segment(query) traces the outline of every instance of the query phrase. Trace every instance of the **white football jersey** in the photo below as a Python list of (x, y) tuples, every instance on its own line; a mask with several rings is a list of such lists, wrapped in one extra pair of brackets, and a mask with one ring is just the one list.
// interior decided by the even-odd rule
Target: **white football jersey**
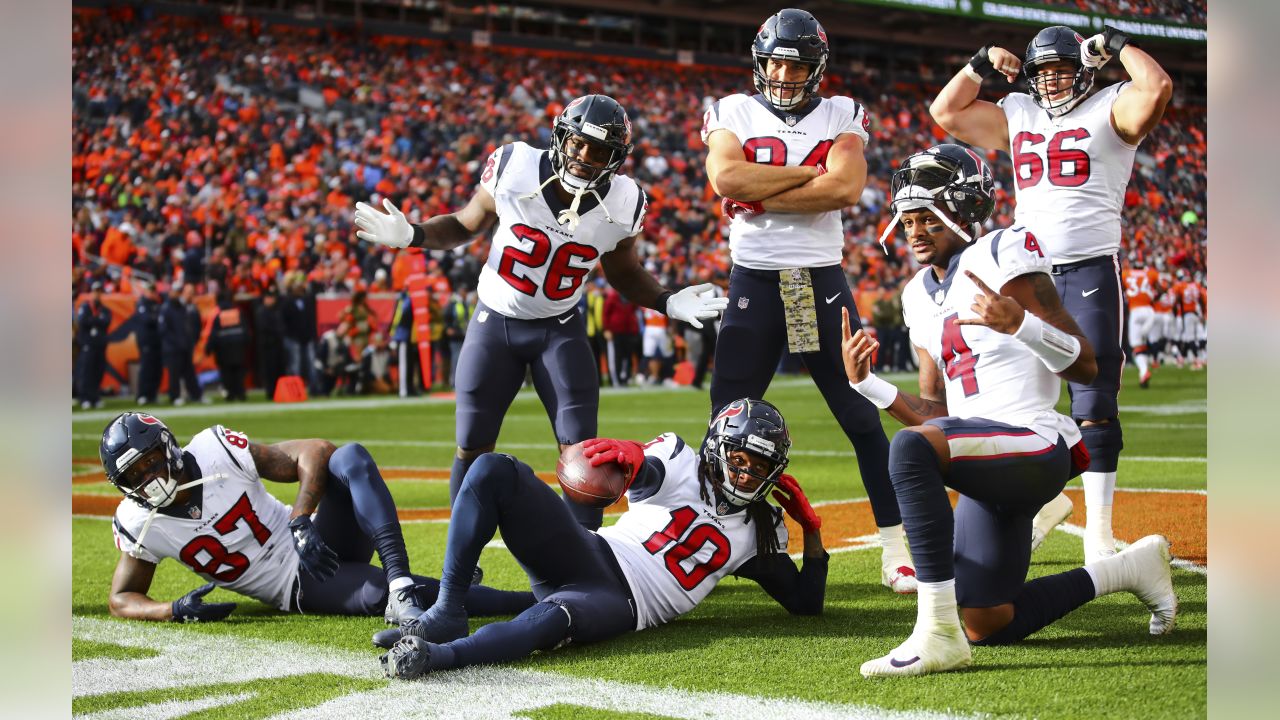
[(1111, 110), (1124, 83), (1118, 83), (1101, 90), (1064, 115), (1054, 119), (1027, 94), (1011, 93), (1000, 101), (1008, 122), (1016, 195), (1015, 224), (1031, 228), (1055, 264), (1064, 264), (1118, 253), (1121, 242), (1121, 211), (1137, 147), (1122, 141), (1111, 124)]
[(558, 178), (539, 191), (539, 187), (553, 174), (549, 152), (533, 148), (520, 141), (499, 148), (490, 155), (482, 172), (480, 185), (494, 197), (498, 220), (489, 255), (478, 282), (478, 298), (485, 306), (509, 318), (540, 319), (561, 315), (573, 309), (582, 295), (584, 277), (596, 266), (601, 255), (614, 249), (622, 240), (640, 233), (647, 205), (645, 194), (631, 178), (616, 174), (607, 185), (596, 189), (603, 200), (602, 206), (590, 192), (583, 195), (578, 210), (580, 221), (575, 229), (558, 221), (558, 215), (569, 207), (561, 203), (555, 191)]
[(193, 477), (223, 476), (192, 489), (202, 495), (198, 517), (174, 517), (158, 511), (140, 546), (136, 543), (149, 512), (127, 498), (121, 502), (112, 521), (117, 548), (138, 559), (157, 564), (164, 558), (176, 558), (208, 581), (286, 611), (290, 609), (290, 594), (298, 573), (298, 558), (287, 527), (292, 509), (267, 492), (260, 479), (245, 436), (219, 425), (200, 431), (184, 449), (189, 464), (194, 458)]
[(943, 373), (948, 415), (961, 418), (981, 418), (1031, 429), (1047, 441), (1055, 444), (1060, 434), (1070, 447), (1081, 439), (1075, 422), (1055, 411), (1062, 382), (1026, 345), (1010, 336), (982, 326), (955, 326), (953, 319), (978, 317), (971, 308), (979, 289), (964, 273), (970, 271), (997, 293), (1012, 278), (1034, 272), (1048, 273), (1053, 265), (1038, 244), (1038, 236), (1018, 227), (986, 234), (953, 258), (945, 281), (939, 284), (931, 267), (921, 269), (902, 292), (904, 317), (913, 345), (926, 350)]
[[(614, 551), (636, 602), (637, 630), (666, 623), (694, 608), (723, 579), (757, 554), (755, 527), (748, 523), (746, 511), (723, 515), (701, 498), (697, 454), (680, 438), (668, 432), (645, 445), (645, 454), (661, 462), (665, 470), (662, 486), (654, 496), (629, 503), (629, 507), (616, 524), (598, 530)], [(779, 511), (775, 516), (779, 548), (787, 548), (787, 532)]]
[[(800, 114), (777, 111), (760, 95), (734, 94), (717, 101), (705, 113), (701, 136), (704, 143), (718, 129), (731, 130), (741, 143), (747, 160), (763, 164), (797, 166), (825, 163), (828, 151), (840, 134), (853, 133), (867, 143), (869, 120), (865, 107), (847, 96), (822, 98), (806, 112)], [(730, 223), (729, 243), (733, 264), (759, 270), (776, 270), (799, 267), (820, 267), (839, 264), (843, 261), (844, 236), (839, 210), (805, 213), (768, 212), (757, 216), (738, 214)]]

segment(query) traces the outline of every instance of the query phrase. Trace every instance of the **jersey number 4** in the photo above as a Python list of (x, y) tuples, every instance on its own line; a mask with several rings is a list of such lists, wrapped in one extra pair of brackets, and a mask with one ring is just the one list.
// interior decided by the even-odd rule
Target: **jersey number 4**
[(953, 380), (959, 377), (966, 398), (979, 393), (975, 370), (978, 358), (967, 344), (961, 332), (961, 326), (954, 322), (958, 317), (958, 313), (953, 313), (944, 319), (941, 353), (947, 376)]
[[(1046, 156), (1050, 184), (1061, 187), (1077, 187), (1084, 184), (1090, 177), (1090, 157), (1084, 150), (1076, 148), (1063, 148), (1064, 141), (1079, 141), (1091, 137), (1090, 132), (1082, 127), (1058, 132), (1048, 141)], [(1044, 176), (1045, 162), (1034, 147), (1045, 142), (1045, 136), (1029, 132), (1019, 132), (1011, 144), (1015, 178), (1019, 190), (1037, 185)]]
[[(723, 567), (730, 557), (731, 549), (729, 540), (718, 528), (710, 524), (702, 524), (689, 529), (699, 515), (692, 507), (685, 506), (671, 511), (671, 520), (663, 530), (654, 533), (644, 544), (644, 548), (651, 554), (665, 553), (664, 558), (666, 567), (684, 590), (691, 591), (711, 574)], [(710, 558), (686, 571), (681, 563), (694, 555), (709, 543), (714, 547)]]
[(544, 231), (522, 224), (514, 224), (510, 230), (517, 239), (532, 244), (528, 251), (513, 245), (507, 246), (502, 253), (498, 268), (499, 275), (516, 290), (528, 296), (535, 296), (539, 287), (536, 282), (518, 271), (517, 265), (532, 269), (541, 267), (550, 261), (542, 287), (544, 295), (550, 300), (557, 301), (569, 298), (576, 292), (591, 268), (574, 265), (570, 261), (575, 257), (587, 262), (593, 261), (600, 255), (596, 247), (570, 242), (563, 243), (552, 255), (551, 241)]
[[(218, 537), (210, 534), (195, 537), (182, 548), (179, 555), (180, 559), (197, 572), (227, 583), (233, 582), (249, 569), (250, 561), (243, 553), (230, 551)], [(241, 519), (245, 521), (259, 545), (265, 545), (272, 533), (258, 518), (246, 494), (242, 495), (226, 514), (213, 525), (213, 529), (220, 535), (224, 536), (234, 531)]]

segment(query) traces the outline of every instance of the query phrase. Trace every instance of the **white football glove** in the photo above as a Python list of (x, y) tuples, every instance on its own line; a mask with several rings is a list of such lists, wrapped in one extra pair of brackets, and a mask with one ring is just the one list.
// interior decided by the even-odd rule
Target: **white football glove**
[(388, 212), (384, 213), (363, 202), (357, 202), (354, 218), (354, 223), (359, 229), (356, 234), (359, 239), (398, 249), (408, 247), (413, 237), (413, 230), (405, 216), (388, 198), (384, 198), (383, 205)]
[(1100, 33), (1081, 41), (1081, 61), (1084, 66), (1095, 70), (1100, 68), (1112, 59), (1112, 54), (1107, 50), (1105, 34)]
[(701, 320), (714, 318), (728, 306), (729, 301), (727, 297), (711, 297), (713, 283), (705, 283), (687, 287), (668, 297), (665, 310), (668, 317), (685, 322), (700, 330), (703, 326)]

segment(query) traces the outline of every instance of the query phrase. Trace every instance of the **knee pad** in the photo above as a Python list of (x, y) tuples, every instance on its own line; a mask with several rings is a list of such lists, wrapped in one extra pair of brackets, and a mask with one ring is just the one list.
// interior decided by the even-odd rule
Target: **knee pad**
[(911, 471), (923, 468), (938, 469), (938, 457), (930, 441), (921, 433), (908, 430), (902, 430), (895, 434), (890, 444), (889, 461), (890, 477), (895, 487), (917, 474)]
[(338, 448), (331, 454), (328, 465), (331, 474), (345, 475), (353, 471), (365, 470), (371, 465), (375, 464), (371, 455), (364, 446), (358, 443), (349, 443)]
[(1118, 459), (1120, 452), (1123, 448), (1123, 436), (1121, 424), (1118, 418), (1112, 417), (1109, 422), (1101, 424), (1083, 425), (1080, 428), (1084, 444), (1090, 455), (1090, 465), (1089, 470), (1095, 472), (1115, 472), (1118, 465)]

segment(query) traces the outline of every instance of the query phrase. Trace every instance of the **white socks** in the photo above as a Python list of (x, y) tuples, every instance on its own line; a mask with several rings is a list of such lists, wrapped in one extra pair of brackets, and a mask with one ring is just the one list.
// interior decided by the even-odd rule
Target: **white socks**
[(894, 568), (904, 565), (912, 567), (912, 562), (907, 548), (905, 532), (902, 523), (894, 526), (878, 528), (882, 550), (882, 564), (887, 565), (891, 562)]
[(410, 576), (405, 576), (394, 579), (389, 582), (389, 591), (394, 592), (405, 587), (411, 586), (413, 584), (413, 580)]
[(938, 625), (960, 625), (955, 592), (955, 579), (926, 583), (918, 582), (917, 599), (918, 605), (916, 627), (920, 628)]
[(1086, 524), (1084, 540), (1086, 564), (1115, 553), (1115, 543), (1112, 527), (1112, 508), (1116, 479), (1116, 472), (1086, 472), (1081, 476), (1085, 491), (1086, 511)]

